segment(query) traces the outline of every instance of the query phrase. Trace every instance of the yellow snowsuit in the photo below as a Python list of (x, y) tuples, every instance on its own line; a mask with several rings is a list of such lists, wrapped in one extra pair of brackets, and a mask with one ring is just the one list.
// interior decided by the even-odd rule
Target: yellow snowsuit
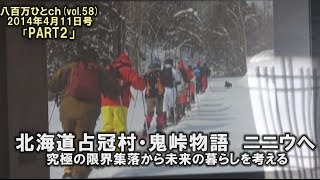
[(128, 110), (128, 108), (123, 106), (103, 106), (101, 110), (102, 112), (102, 116), (103, 126), (101, 130), (103, 132), (115, 132), (117, 136), (120, 135), (121, 132), (126, 133), (127, 129), (126, 126), (126, 122)]

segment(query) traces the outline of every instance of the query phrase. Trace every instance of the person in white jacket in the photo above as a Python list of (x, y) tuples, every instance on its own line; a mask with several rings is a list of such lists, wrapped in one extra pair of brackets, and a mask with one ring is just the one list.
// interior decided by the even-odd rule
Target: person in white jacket
[(177, 72), (173, 67), (173, 60), (171, 59), (166, 59), (164, 62), (164, 66), (161, 72), (161, 80), (165, 90), (164, 94), (163, 107), (163, 111), (165, 115), (166, 113), (166, 124), (169, 125), (175, 123), (175, 105), (177, 93), (176, 90), (176, 82), (179, 78), (177, 76)]

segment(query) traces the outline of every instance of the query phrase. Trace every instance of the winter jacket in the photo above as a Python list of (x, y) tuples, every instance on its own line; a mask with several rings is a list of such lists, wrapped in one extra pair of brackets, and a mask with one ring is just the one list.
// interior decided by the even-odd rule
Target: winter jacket
[[(176, 86), (177, 82), (181, 81), (180, 80), (180, 79), (177, 74), (177, 71), (174, 69), (173, 69), (171, 64), (164, 64), (164, 67), (161, 72), (161, 78), (163, 86), (169, 88), (174, 88), (172, 87)], [(167, 75), (166, 75), (169, 71), (170, 73), (170, 68), (171, 70), (171, 78), (173, 79), (167, 79)]]
[(179, 70), (175, 70), (176, 72), (176, 82), (175, 80), (176, 84), (176, 85), (180, 85), (183, 86), (184, 82), (183, 78), (182, 77), (181, 71)]
[[(113, 68), (118, 70), (118, 71), (121, 76), (121, 77), (118, 81), (122, 86), (122, 96), (121, 94), (122, 100), (122, 105), (126, 107), (129, 107), (131, 98), (131, 94), (130, 87), (132, 86), (134, 89), (142, 91), (146, 88), (146, 84), (145, 80), (138, 75), (132, 68), (132, 62), (131, 60), (126, 54), (122, 53), (119, 58), (112, 63)], [(104, 106), (121, 106), (120, 97), (116, 99), (112, 99), (107, 97), (102, 97), (101, 100), (101, 105)]]
[(191, 69), (187, 68), (186, 71), (187, 74), (190, 81), (192, 81), (194, 77), (193, 71)]
[(190, 80), (187, 73), (183, 63), (183, 61), (179, 61), (178, 66), (178, 68), (180, 72), (183, 79), (184, 83), (190, 83)]
[(203, 75), (202, 69), (198, 64), (194, 69), (194, 73), (196, 77), (196, 81), (201, 81), (202, 73)]

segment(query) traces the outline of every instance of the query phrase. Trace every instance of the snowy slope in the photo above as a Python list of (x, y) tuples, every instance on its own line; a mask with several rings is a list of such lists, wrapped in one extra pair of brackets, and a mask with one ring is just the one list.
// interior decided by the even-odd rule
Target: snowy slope
[[(207, 92), (197, 96), (197, 103), (193, 107), (188, 117), (184, 118), (178, 125), (168, 128), (167, 133), (174, 131), (187, 133), (194, 132), (212, 133), (219, 132), (229, 132), (229, 147), (228, 151), (234, 151), (236, 156), (242, 152), (243, 136), (246, 134), (257, 134), (256, 130), (251, 104), (247, 78), (243, 77), (241, 78), (230, 78), (212, 79)], [(222, 167), (218, 166), (213, 167), (201, 166), (194, 166), (188, 167), (176, 166), (172, 167), (166, 166), (150, 166), (144, 167), (107, 167), (103, 169), (94, 169), (89, 177), (96, 178), (111, 177), (161, 175), (197, 174), (208, 173), (237, 172), (260, 171), (262, 168), (255, 166), (245, 167), (240, 165), (234, 166), (226, 166)], [(138, 93), (136, 105), (134, 109), (135, 100), (132, 100), (129, 110), (127, 122), (129, 131), (141, 131), (144, 120), (144, 116), (141, 93)], [(50, 132), (62, 131), (61, 125), (58, 118), (58, 111), (56, 110), (53, 115), (53, 119), (50, 125)], [(51, 167), (51, 178), (61, 178), (63, 171), (62, 167)], [(224, 81), (227, 80), (233, 83), (233, 88), (229, 90), (224, 90)], [(99, 117), (96, 130), (101, 127), (101, 121)], [(155, 130), (155, 121), (153, 121), (151, 129)], [(52, 102), (49, 102), (49, 110), (52, 110)], [(136, 91), (132, 90), (135, 97), (137, 95)]]

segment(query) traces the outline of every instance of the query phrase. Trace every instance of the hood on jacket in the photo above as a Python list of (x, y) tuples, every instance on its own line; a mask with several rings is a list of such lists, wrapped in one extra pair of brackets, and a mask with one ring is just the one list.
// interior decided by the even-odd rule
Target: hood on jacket
[(129, 56), (124, 53), (122, 53), (117, 60), (114, 61), (113, 64), (114, 67), (118, 67), (120, 66), (127, 65), (131, 67), (132, 65), (132, 61), (129, 57)]
[(197, 62), (197, 66), (200, 66), (198, 67), (202, 66), (202, 62), (200, 60)]
[(161, 69), (161, 60), (157, 57), (155, 57), (152, 62), (156, 67), (160, 67)]

